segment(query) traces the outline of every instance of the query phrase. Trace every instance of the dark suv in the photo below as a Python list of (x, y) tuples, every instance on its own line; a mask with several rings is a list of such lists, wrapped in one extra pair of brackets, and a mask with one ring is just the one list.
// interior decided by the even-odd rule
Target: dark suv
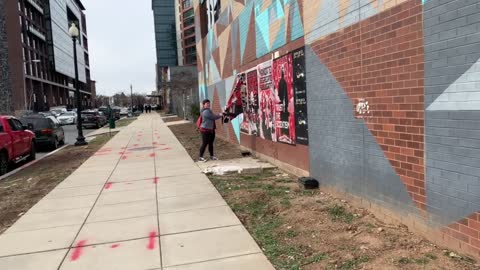
[(28, 115), (20, 119), (23, 124), (29, 126), (33, 126), (33, 130), (35, 134), (36, 138), (36, 144), (39, 146), (47, 146), (53, 149), (57, 149), (59, 145), (63, 145), (65, 142), (65, 134), (63, 129), (59, 123), (55, 118), (51, 117), (46, 117), (42, 115)]
[(96, 111), (82, 111), (81, 113), (82, 123), (82, 127), (92, 127), (99, 128), (103, 126), (107, 123), (107, 120), (105, 116), (102, 112)]

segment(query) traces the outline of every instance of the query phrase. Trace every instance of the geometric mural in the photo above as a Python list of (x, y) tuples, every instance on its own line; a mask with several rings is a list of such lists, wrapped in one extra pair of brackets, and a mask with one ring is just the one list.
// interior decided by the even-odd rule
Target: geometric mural
[[(480, 111), (480, 57), (471, 67), (456, 80), (448, 86), (449, 87), (432, 102), (426, 109), (429, 111)], [(460, 63), (464, 65), (466, 56), (462, 56), (458, 61), (463, 61)]]
[[(326, 185), (355, 195), (392, 210), (400, 216), (409, 215), (441, 231), (445, 240), (459, 241), (457, 246), (474, 255), (480, 255), (480, 18), (480, 6), (476, 1), (413, 0), (221, 0), (221, 11), (218, 21), (203, 40), (199, 36), (200, 21), (196, 15), (199, 86), (200, 96), (212, 98), (218, 109), (224, 109), (232, 91), (237, 73), (243, 73), (277, 56), (276, 51), (287, 54), (305, 45), (307, 111), (309, 145), (287, 145), (272, 141), (260, 143), (256, 151), (301, 169), (297, 157), (308, 156), (308, 173)], [(240, 145), (252, 139), (239, 131), (244, 117), (240, 115), (218, 134)], [(197, 15), (200, 0), (194, 0)]]

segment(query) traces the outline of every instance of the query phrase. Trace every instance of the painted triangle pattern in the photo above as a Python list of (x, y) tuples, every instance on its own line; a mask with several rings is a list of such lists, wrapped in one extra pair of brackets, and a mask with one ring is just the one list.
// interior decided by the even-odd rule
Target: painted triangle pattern
[(290, 8), (291, 15), (290, 20), (291, 18), (291, 39), (292, 41), (304, 36), (304, 30), (302, 21), (300, 13), (299, 6), (297, 0), (294, 0), (291, 9)]
[(240, 123), (244, 122), (243, 121), (243, 114), (240, 115), (231, 121), (232, 126), (234, 131), (234, 133), (239, 144), (241, 143), (240, 136)]
[(246, 46), (247, 38), (250, 26), (250, 21), (252, 13), (253, 2), (249, 2), (239, 17), (239, 23), (240, 43), (240, 53), (241, 61), (243, 64), (243, 59)]
[(274, 50), (283, 46), (286, 42), (286, 22), (284, 21), (282, 21), (280, 25), (280, 29), (279, 29), (277, 34), (275, 40), (272, 45), (272, 50)]
[(256, 36), (257, 42), (256, 53), (257, 57), (260, 57), (266, 54), (270, 51), (270, 29), (269, 14), (268, 10), (266, 10), (256, 15)]
[(469, 69), (454, 82), (438, 97), (427, 108), (428, 111), (480, 111), (480, 59), (478, 59), (476, 63), (472, 65)]
[(230, 37), (230, 26), (228, 26), (223, 32), (220, 36), (219, 39), (220, 46), (219, 47), (220, 57), (219, 62), (219, 66), (223, 79), (223, 75), (224, 65), (230, 64), (230, 63), (225, 61), (227, 52), (230, 47), (229, 41)]

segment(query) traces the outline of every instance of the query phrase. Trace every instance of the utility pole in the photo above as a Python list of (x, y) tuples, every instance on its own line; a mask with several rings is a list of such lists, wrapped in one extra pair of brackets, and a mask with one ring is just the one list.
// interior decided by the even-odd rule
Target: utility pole
[(131, 83), (130, 87), (131, 93), (131, 106), (132, 116), (133, 114), (133, 87)]

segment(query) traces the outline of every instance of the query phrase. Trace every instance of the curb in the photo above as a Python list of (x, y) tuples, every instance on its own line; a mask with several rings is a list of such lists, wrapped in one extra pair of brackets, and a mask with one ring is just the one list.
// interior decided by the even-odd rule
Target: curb
[(68, 146), (70, 145), (68, 144), (67, 144), (63, 146), (54, 151), (49, 153), (42, 157), (26, 164), (0, 177), (0, 181), (13, 175), (24, 169), (29, 167), (44, 159), (45, 158), (50, 156), (62, 150)]

